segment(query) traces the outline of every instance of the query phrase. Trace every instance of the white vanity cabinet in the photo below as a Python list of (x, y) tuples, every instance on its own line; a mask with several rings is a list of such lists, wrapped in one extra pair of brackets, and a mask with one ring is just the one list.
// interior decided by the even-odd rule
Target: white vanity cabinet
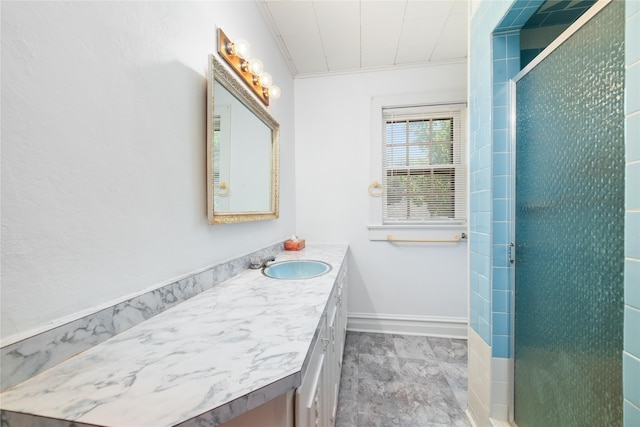
[(325, 313), (320, 321), (318, 337), (310, 354), (309, 363), (300, 387), (296, 390), (295, 417), (296, 427), (326, 427), (334, 425), (336, 413), (346, 331), (347, 308), (346, 299), (346, 283), (347, 265), (345, 261), (340, 271), (326, 309)]

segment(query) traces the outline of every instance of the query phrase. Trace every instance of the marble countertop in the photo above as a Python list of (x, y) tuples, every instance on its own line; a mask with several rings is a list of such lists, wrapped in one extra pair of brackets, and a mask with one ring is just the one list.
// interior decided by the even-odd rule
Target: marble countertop
[(323, 276), (302, 280), (277, 280), (266, 277), (258, 270), (248, 270), (73, 357), (0, 394), (0, 408), (5, 411), (2, 424), (20, 414), (29, 414), (37, 418), (57, 419), (56, 426), (65, 426), (65, 422), (101, 426), (133, 427), (190, 426), (215, 426), (300, 386), (306, 357), (347, 250), (347, 245), (318, 245), (296, 252), (284, 251), (275, 260), (314, 259), (332, 264), (332, 270)]

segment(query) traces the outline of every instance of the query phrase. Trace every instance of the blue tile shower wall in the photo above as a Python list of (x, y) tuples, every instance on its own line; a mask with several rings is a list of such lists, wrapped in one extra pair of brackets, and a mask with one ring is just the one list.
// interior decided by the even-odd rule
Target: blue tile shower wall
[(492, 345), (491, 326), (492, 322), (491, 311), (492, 292), (491, 279), (491, 257), (492, 213), (494, 209), (492, 198), (492, 107), (493, 89), (492, 76), (491, 33), (510, 6), (511, 1), (484, 1), (479, 6), (471, 21), (470, 34), (470, 80), (469, 84), (470, 90), (469, 108), (470, 116), (470, 236), (470, 326), (488, 345)]
[(623, 365), (624, 423), (625, 427), (640, 426), (640, 337), (640, 286), (640, 217), (640, 157), (640, 1), (626, 1), (625, 47), (626, 75), (625, 102), (625, 133), (626, 151), (625, 208), (626, 212), (625, 227), (625, 318)]
[[(492, 133), (493, 140), (492, 151), (493, 209), (492, 225), (493, 229), (492, 256), (492, 357), (510, 357), (512, 336), (513, 312), (510, 307), (513, 296), (513, 287), (510, 278), (510, 264), (508, 258), (508, 245), (513, 241), (512, 234), (513, 226), (511, 212), (512, 195), (511, 186), (510, 95), (509, 80), (517, 74), (520, 69), (520, 42), (519, 31), (508, 30), (493, 34), (492, 39), (493, 98), (492, 105), (493, 112)], [(525, 9), (518, 9), (518, 22), (520, 21)]]
[(513, 1), (485, 1), (481, 3), (471, 22), (470, 69), (470, 135), (471, 184), (470, 204), (471, 218), (471, 249), (470, 253), (471, 295), (470, 325), (492, 349), (492, 357), (510, 357), (511, 351), (513, 310), (511, 304), (513, 289), (507, 257), (508, 245), (512, 240), (511, 204), (510, 105), (509, 81), (520, 69), (520, 53), (519, 30), (540, 5), (543, 0), (517, 0)]

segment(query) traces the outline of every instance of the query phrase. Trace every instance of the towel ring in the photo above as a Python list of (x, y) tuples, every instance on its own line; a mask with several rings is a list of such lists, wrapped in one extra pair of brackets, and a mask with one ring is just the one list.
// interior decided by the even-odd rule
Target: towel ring
[[(383, 184), (382, 184), (377, 181), (375, 181), (369, 185), (368, 189), (368, 193), (372, 196), (381, 196), (384, 192), (384, 188)], [(376, 190), (378, 191), (373, 191)]]
[(215, 195), (223, 197), (228, 195), (229, 191), (229, 186), (224, 182), (223, 182), (219, 184), (217, 188), (219, 188), (215, 191)]

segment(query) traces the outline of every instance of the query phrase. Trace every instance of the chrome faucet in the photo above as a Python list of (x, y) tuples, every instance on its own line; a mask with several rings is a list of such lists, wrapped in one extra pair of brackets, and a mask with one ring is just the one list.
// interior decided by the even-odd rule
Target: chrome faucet
[(252, 258), (251, 261), (249, 268), (254, 269), (260, 269), (267, 266), (267, 263), (276, 261), (275, 260), (275, 256), (271, 256), (261, 261), (259, 257)]

